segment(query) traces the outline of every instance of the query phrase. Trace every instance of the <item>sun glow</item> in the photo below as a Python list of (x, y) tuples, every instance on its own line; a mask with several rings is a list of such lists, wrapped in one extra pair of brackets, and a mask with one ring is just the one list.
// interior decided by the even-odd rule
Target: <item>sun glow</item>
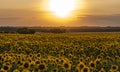
[(76, 0), (50, 0), (50, 4), (49, 9), (55, 16), (64, 18), (70, 16), (73, 10), (75, 10), (76, 6)]

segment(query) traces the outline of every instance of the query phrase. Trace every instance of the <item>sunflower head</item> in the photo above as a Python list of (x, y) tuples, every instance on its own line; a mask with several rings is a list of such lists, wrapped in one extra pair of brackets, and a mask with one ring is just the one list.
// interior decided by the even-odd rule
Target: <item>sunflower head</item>
[(84, 68), (85, 66), (86, 65), (82, 62), (81, 61), (78, 65), (78, 67), (80, 70)]
[(29, 69), (23, 69), (23, 71), (21, 72), (30, 72)]
[(12, 72), (21, 72), (17, 69), (16, 69)]
[(118, 69), (118, 66), (116, 65), (112, 65), (111, 69), (115, 71), (119, 70)]
[(102, 69), (98, 72), (106, 72), (104, 68), (100, 68)]
[(47, 66), (46, 68), (46, 64), (42, 63), (43, 64), (39, 64), (38, 68), (41, 72), (42, 71), (46, 70)]
[(88, 68), (87, 66), (83, 68), (82, 71), (83, 72), (90, 72), (89, 66)]
[(71, 64), (69, 62), (65, 62), (63, 65), (66, 70), (70, 70), (71, 68)]
[(89, 68), (95, 69), (96, 68), (96, 64), (94, 62), (90, 62), (89, 66), (91, 67)]
[(24, 68), (29, 68), (29, 62), (26, 62), (23, 64)]

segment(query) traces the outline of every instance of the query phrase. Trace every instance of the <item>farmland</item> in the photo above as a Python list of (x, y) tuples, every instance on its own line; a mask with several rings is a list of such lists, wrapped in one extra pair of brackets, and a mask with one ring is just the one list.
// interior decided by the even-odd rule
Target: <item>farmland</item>
[(54, 34), (44, 33), (42, 34), (0, 34), (0, 72), (109, 72), (116, 72), (120, 71), (120, 33), (72, 33)]

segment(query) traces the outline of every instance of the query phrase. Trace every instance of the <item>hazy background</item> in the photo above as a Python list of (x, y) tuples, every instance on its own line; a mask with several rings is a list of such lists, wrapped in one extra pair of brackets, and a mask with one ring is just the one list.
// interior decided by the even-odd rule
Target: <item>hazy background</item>
[[(50, 16), (49, 11), (47, 11), (44, 5), (43, 1), (45, 1), (45, 0), (0, 0), (0, 26), (120, 26), (120, 0), (83, 0), (84, 4), (85, 7), (81, 9), (77, 9), (76, 12), (78, 13), (77, 16), (75, 16), (77, 19), (73, 21), (71, 20), (70, 22), (66, 22), (62, 24), (53, 21), (51, 22), (50, 23), (49, 19), (45, 19), (42, 17), (46, 16)], [(46, 1), (47, 2), (47, 0)]]

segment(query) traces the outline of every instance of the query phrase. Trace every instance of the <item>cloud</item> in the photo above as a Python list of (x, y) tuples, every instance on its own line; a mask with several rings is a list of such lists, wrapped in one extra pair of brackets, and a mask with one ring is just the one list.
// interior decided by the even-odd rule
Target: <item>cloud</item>
[(114, 15), (86, 15), (81, 17), (80, 15), (78, 18), (78, 22), (77, 20), (78, 24), (79, 25), (87, 25), (92, 26), (90, 25), (95, 26), (120, 26), (120, 14), (116, 14)]
[[(19, 10), (6, 10), (2, 9), (4, 10), (0, 10), (0, 26), (4, 26), (2, 25), (7, 26), (49, 26), (47, 25), (52, 26), (50, 25), (54, 26), (59, 24), (56, 24), (48, 22), (48, 20), (46, 20), (42, 19), (42, 15), (43, 17), (45, 12), (46, 14), (46, 12), (27, 10), (21, 10), (23, 9)], [(75, 22), (71, 22), (71, 23), (67, 25), (69, 26), (120, 26), (120, 14), (103, 15), (94, 15), (94, 14), (92, 15), (88, 14), (90, 15), (77, 16), (77, 20)], [(46, 15), (48, 15), (47, 13)]]
[(16, 20), (20, 20), (22, 18), (16, 17), (7, 17), (3, 18), (0, 18), (0, 21), (5, 21)]

